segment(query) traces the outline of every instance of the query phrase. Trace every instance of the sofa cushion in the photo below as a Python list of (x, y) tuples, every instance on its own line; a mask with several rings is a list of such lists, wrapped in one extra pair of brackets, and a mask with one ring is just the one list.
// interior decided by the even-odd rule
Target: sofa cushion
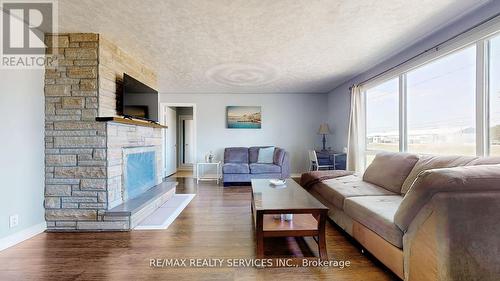
[(413, 183), (421, 172), (432, 169), (443, 168), (449, 168), (468, 165), (470, 163), (478, 159), (478, 157), (460, 156), (435, 156), (427, 155), (425, 156), (421, 156), (404, 182), (402, 186), (401, 193), (406, 194)]
[(246, 163), (225, 163), (223, 166), (223, 173), (232, 174), (249, 174), (250, 172), (249, 165)]
[(286, 151), (284, 149), (276, 147), (274, 154), (273, 163), (277, 165), (282, 165), (285, 157)]
[(259, 149), (263, 147), (256, 146), (254, 147), (249, 147), (248, 152), (249, 150), (249, 163), (257, 163), (258, 159), (259, 151)]
[(373, 161), (367, 168), (363, 176), (363, 180), (370, 183), (380, 186), (393, 192), (400, 193), (402, 185), (417, 162), (418, 160), (418, 156), (413, 154), (405, 153), (381, 152), (383, 153), (378, 153)]
[(268, 147), (264, 148), (260, 148), (259, 150), (257, 163), (259, 163), (272, 164), (273, 162), (275, 147)]
[[(275, 147), (273, 159), (273, 163), (277, 165), (282, 165), (286, 152), (283, 148)], [(255, 147), (251, 147), (248, 149), (249, 153), (249, 163), (257, 163), (258, 161), (259, 149), (262, 148), (266, 148), (271, 146), (257, 146)]]
[(248, 163), (249, 161), (249, 157), (248, 152), (249, 154), (248, 148), (242, 147), (231, 147), (229, 148), (225, 148), (224, 155), (224, 163)]
[(273, 164), (255, 163), (251, 163), (250, 166), (250, 173), (255, 174), (277, 173), (281, 173), (281, 167), (277, 165)]
[(342, 210), (344, 205), (344, 200), (347, 198), (356, 196), (379, 195), (395, 195), (392, 192), (372, 184), (365, 182), (357, 175), (351, 175), (347, 176), (341, 177), (322, 181), (314, 185), (309, 189), (313, 190), (336, 207)]
[(344, 203), (344, 212), (352, 218), (365, 226), (380, 236), (393, 245), (401, 249), (403, 245), (402, 241), (403, 233), (400, 229), (394, 222), (394, 216), (403, 198), (401, 195), (393, 195), (391, 196), (364, 196), (347, 198)]

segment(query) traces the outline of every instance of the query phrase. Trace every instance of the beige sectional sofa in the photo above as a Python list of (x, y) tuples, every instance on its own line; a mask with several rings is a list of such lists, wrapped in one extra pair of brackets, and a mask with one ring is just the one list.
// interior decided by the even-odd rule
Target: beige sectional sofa
[(309, 192), (330, 208), (329, 217), (403, 280), (500, 280), (500, 164), (500, 158), (487, 158), (452, 156), (420, 156), (404, 153), (379, 153), (363, 175), (350, 175), (321, 181), (308, 188)]

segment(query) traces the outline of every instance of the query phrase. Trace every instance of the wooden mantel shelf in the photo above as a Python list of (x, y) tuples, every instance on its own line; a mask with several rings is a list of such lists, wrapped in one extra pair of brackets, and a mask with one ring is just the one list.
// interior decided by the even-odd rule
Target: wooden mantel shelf
[(162, 125), (155, 123), (149, 122), (144, 120), (136, 119), (130, 119), (122, 117), (96, 117), (96, 121), (103, 122), (114, 122), (124, 124), (142, 126), (146, 127), (159, 128), (167, 128), (167, 126)]

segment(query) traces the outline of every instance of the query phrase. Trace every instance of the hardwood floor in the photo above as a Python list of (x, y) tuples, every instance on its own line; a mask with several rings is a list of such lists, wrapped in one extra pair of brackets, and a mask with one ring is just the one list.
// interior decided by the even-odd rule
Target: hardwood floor
[[(255, 245), (250, 206), (250, 187), (236, 187), (224, 188), (210, 182), (204, 182), (196, 185), (192, 178), (168, 178), (179, 181), (178, 193), (196, 193), (196, 196), (178, 218), (167, 230), (89, 233), (44, 233), (6, 250), (0, 252), (0, 280), (286, 280), (399, 280), (392, 273), (369, 258), (361, 254), (360, 249), (355, 246), (336, 228), (327, 222), (327, 244), (329, 259), (350, 260), (351, 266), (344, 268), (322, 267), (257, 268), (253, 267), (237, 268), (224, 267), (212, 268), (150, 268), (150, 258), (241, 258), (250, 259), (255, 257)], [(312, 257), (316, 248), (312, 239), (275, 238), (265, 240), (265, 254), (274, 257), (293, 255), (297, 257)]]
[(179, 170), (181, 171), (177, 171), (173, 176), (177, 178), (189, 178), (193, 177), (193, 171), (189, 170)]

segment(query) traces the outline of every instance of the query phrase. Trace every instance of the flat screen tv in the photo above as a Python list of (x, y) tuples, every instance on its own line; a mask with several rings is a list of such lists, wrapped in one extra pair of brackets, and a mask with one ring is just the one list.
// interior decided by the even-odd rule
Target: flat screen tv
[(122, 106), (122, 112), (124, 116), (149, 120), (157, 122), (159, 121), (158, 106), (158, 92), (145, 84), (126, 74), (124, 74), (123, 83)]

